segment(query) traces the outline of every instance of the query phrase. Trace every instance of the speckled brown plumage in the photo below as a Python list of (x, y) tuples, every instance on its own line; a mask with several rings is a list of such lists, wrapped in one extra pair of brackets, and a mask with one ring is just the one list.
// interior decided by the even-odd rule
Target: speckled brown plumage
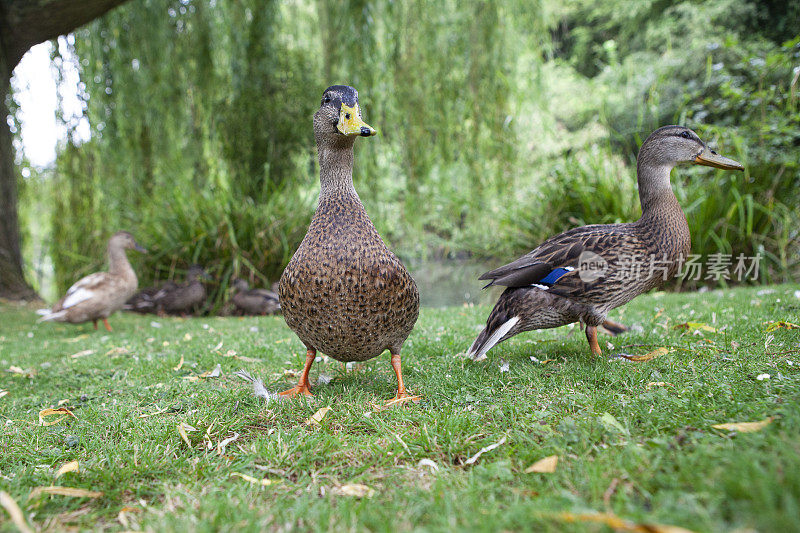
[[(348, 109), (358, 111), (357, 92), (348, 86), (333, 86), (325, 91), (322, 104), (314, 119), (315, 138), (319, 154), (321, 191), (319, 203), (307, 233), (282, 275), (279, 285), (280, 304), (286, 322), (311, 352), (318, 350), (340, 361), (362, 361), (375, 357), (387, 349), (391, 352), (399, 380), (399, 354), (418, 317), (419, 297), (415, 282), (400, 261), (386, 246), (368, 216), (353, 186), (352, 175), (354, 135), (341, 133), (342, 122), (358, 118), (362, 137), (375, 133)], [(406, 392), (398, 390), (398, 397)]]
[[(636, 222), (623, 224), (593, 225), (576, 228), (551, 238), (518, 260), (484, 274), (480, 279), (490, 280), (489, 285), (507, 286), (487, 320), (487, 325), (467, 352), (471, 357), (480, 358), (494, 345), (524, 331), (556, 327), (580, 320), (587, 325), (587, 337), (594, 353), (600, 352), (596, 339), (596, 327), (604, 324), (609, 311), (658, 286), (678, 272), (682, 259), (689, 254), (691, 239), (686, 219), (670, 187), (669, 176), (671, 169), (682, 161), (729, 169), (741, 169), (741, 165), (715, 154), (689, 129), (677, 126), (666, 126), (655, 131), (643, 144), (639, 154), (637, 167), (639, 192), (643, 215)], [(602, 258), (605, 268), (595, 271), (597, 278), (591, 275), (588, 259), (594, 258), (593, 253)], [(616, 325), (610, 324), (609, 329), (618, 329)]]
[(187, 314), (195, 312), (201, 309), (206, 302), (207, 292), (202, 280), (207, 280), (211, 278), (200, 265), (191, 265), (186, 276), (186, 280), (184, 284), (165, 288), (156, 295), (155, 302), (158, 313), (181, 314)]

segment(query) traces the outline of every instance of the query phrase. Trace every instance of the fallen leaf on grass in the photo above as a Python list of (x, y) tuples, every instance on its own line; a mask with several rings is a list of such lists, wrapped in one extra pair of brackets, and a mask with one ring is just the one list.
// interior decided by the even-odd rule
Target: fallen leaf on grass
[(628, 430), (612, 415), (610, 413), (604, 412), (600, 418), (600, 422), (607, 428), (605, 429), (616, 431), (620, 433), (627, 434)]
[(660, 347), (646, 354), (642, 355), (633, 355), (629, 356), (623, 355), (623, 356), (632, 361), (639, 362), (647, 361), (659, 356), (666, 355), (672, 351), (668, 348), (664, 347)]
[(711, 427), (715, 429), (737, 431), (743, 433), (756, 432), (762, 430), (774, 420), (774, 417), (769, 417), (761, 421), (755, 422), (750, 422), (728, 423), (712, 425)]
[(191, 442), (188, 438), (187, 432), (197, 431), (197, 429), (188, 424), (184, 423), (180, 423), (177, 427), (179, 433), (182, 438), (189, 448), (192, 448)]
[(438, 465), (432, 460), (427, 458), (424, 458), (419, 461), (417, 465), (417, 468), (426, 467), (430, 468), (432, 472), (437, 472), (439, 469)]
[(106, 356), (117, 355), (121, 355), (126, 354), (131, 352), (127, 348), (123, 347), (116, 347), (111, 349), (104, 354)]
[(610, 528), (619, 531), (635, 533), (692, 533), (692, 531), (678, 526), (644, 523), (646, 524), (639, 524), (623, 519), (612, 513), (580, 513), (560, 512), (562, 513), (549, 514), (549, 516), (568, 523), (585, 522), (594, 522), (604, 524)]
[(473, 464), (485, 453), (493, 450), (500, 446), (506, 442), (506, 436), (503, 436), (499, 441), (493, 444), (483, 448), (474, 455), (465, 461), (464, 466)]
[(191, 334), (187, 332), (184, 336), (183, 339), (185, 341), (190, 341), (192, 340), (192, 336)]
[(70, 355), (70, 358), (75, 359), (86, 356), (95, 354), (97, 350), (90, 349), (86, 349)]
[(772, 321), (774, 322), (769, 322), (767, 327), (766, 332), (771, 332), (778, 329), (800, 329), (800, 326), (789, 322), (783, 321)]
[(0, 398), (1, 398), (9, 394), (9, 392), (8, 390), (4, 390), (0, 389)]
[(234, 435), (225, 439), (224, 439), (217, 444), (217, 452), (219, 456), (223, 455), (228, 444), (229, 444), (235, 441), (240, 437), (240, 433), (234, 433)]
[(267, 478), (259, 479), (242, 473), (236, 472), (232, 472), (229, 477), (238, 477), (242, 479), (251, 483), (266, 487), (270, 485), (281, 483), (281, 480), (274, 480)]
[(72, 461), (67, 463), (66, 463), (60, 467), (55, 476), (56, 479), (65, 474), (69, 472), (79, 472), (79, 461)]
[(86, 490), (86, 489), (58, 486), (49, 486), (45, 487), (38, 487), (34, 488), (28, 498), (28, 500), (34, 499), (42, 494), (57, 495), (72, 497), (78, 497), (99, 498), (103, 496), (103, 492)]
[(325, 416), (331, 409), (330, 407), (324, 407), (320, 409), (314, 414), (305, 421), (305, 425), (320, 425), (320, 423)]
[(174, 371), (177, 371), (181, 369), (184, 363), (184, 357), (185, 356), (181, 355), (179, 363), (174, 367), (173, 368)]
[(69, 343), (74, 343), (80, 341), (89, 337), (89, 334), (83, 334), (73, 338), (67, 339), (63, 341)]
[(558, 460), (558, 455), (552, 455), (537, 461), (523, 471), (526, 473), (552, 473), (556, 471)]
[(332, 488), (331, 492), (338, 495), (359, 498), (370, 498), (375, 495), (375, 490), (363, 484), (346, 484), (341, 486)]
[(125, 506), (120, 511), (118, 514), (118, 521), (126, 528), (130, 528), (131, 526), (127, 516), (128, 513), (138, 513), (143, 511), (143, 509), (137, 507), (133, 507)]
[[(39, 419), (40, 425), (45, 426), (50, 426), (54, 425), (58, 423), (64, 418), (68, 416), (73, 418), (77, 418), (70, 410), (64, 407), (60, 407), (56, 409), (49, 408), (43, 410), (39, 412)], [(43, 420), (47, 417), (55, 415), (63, 415), (58, 418), (59, 419), (48, 421)]]
[(35, 377), (37, 372), (35, 369), (29, 370), (24, 370), (17, 366), (12, 365), (8, 368), (7, 372), (8, 372), (25, 377), (31, 378)]
[(716, 329), (712, 327), (705, 323), (697, 322), (687, 322), (675, 325), (672, 329), (681, 330), (685, 330), (691, 333), (696, 332), (703, 331), (712, 332), (716, 332)]
[(0, 491), (0, 504), (8, 513), (15, 526), (23, 533), (33, 533), (33, 530), (27, 525), (22, 511), (17, 503), (9, 494), (4, 491)]
[(212, 370), (204, 372), (198, 377), (202, 378), (216, 378), (220, 376), (221, 374), (221, 364), (217, 364), (215, 368)]
[(646, 386), (647, 389), (651, 389), (653, 387), (673, 387), (673, 384), (672, 384), (668, 382), (648, 382)]

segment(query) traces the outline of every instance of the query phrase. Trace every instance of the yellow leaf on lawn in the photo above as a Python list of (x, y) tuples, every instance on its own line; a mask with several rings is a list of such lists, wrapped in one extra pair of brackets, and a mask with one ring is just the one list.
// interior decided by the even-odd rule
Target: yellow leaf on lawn
[(192, 336), (191, 334), (187, 332), (184, 336), (183, 340), (186, 341), (190, 341), (192, 340)]
[(173, 368), (174, 371), (180, 370), (184, 363), (184, 357), (185, 356), (181, 355), (178, 365)]
[(673, 328), (674, 329), (686, 330), (690, 332), (697, 331), (701, 331), (716, 332), (716, 329), (712, 327), (707, 324), (699, 322), (686, 322), (684, 323), (675, 325)]
[(86, 349), (88, 350), (83, 350), (78, 352), (71, 355), (70, 358), (75, 359), (86, 356), (91, 355), (92, 355), (97, 351), (90, 349)]
[(9, 394), (9, 391), (0, 389), (0, 398), (1, 398)]
[(42, 494), (58, 495), (70, 497), (79, 497), (98, 498), (103, 496), (103, 492), (86, 490), (86, 489), (58, 486), (50, 486), (46, 487), (35, 487), (27, 499), (29, 500), (34, 499)]
[(127, 513), (136, 513), (141, 512), (144, 510), (138, 507), (134, 507), (124, 506), (118, 514), (118, 521), (126, 528), (131, 528), (130, 523), (127, 517)]
[(774, 420), (774, 417), (769, 417), (761, 421), (755, 422), (750, 422), (728, 423), (712, 425), (713, 428), (723, 430), (730, 430), (744, 433), (755, 432), (762, 430)]
[(375, 490), (363, 484), (346, 484), (341, 486), (333, 488), (332, 492), (339, 495), (360, 498), (370, 498), (375, 494)]
[(185, 423), (180, 423), (177, 427), (179, 433), (182, 438), (189, 448), (193, 448), (192, 447), (191, 443), (188, 438), (187, 431), (195, 431), (197, 429)]
[(5, 508), (15, 526), (23, 533), (33, 533), (33, 531), (26, 522), (22, 511), (17, 503), (9, 494), (4, 491), (0, 491), (0, 505)]
[(305, 421), (305, 424), (310, 425), (319, 425), (322, 420), (325, 416), (331, 409), (330, 407), (323, 407)]
[(800, 329), (800, 326), (789, 322), (783, 321), (772, 321), (774, 322), (769, 322), (767, 327), (766, 332), (771, 332), (777, 329)]
[[(40, 425), (45, 426), (50, 426), (54, 425), (58, 423), (64, 418), (68, 416), (75, 418), (77, 418), (70, 410), (64, 407), (60, 407), (56, 409), (48, 408), (40, 411), (39, 415), (39, 419)], [(58, 419), (50, 421), (45, 421), (44, 418), (55, 415), (62, 415)]]
[(578, 513), (563, 512), (550, 515), (557, 519), (570, 523), (583, 522), (593, 522), (603, 524), (617, 531), (636, 533), (691, 533), (693, 531), (677, 526), (647, 523), (640, 524), (623, 519), (612, 513)]
[(653, 387), (673, 387), (673, 384), (672, 384), (668, 382), (648, 382), (646, 386), (647, 390)]
[(236, 472), (232, 472), (229, 477), (238, 477), (242, 479), (251, 483), (263, 486), (269, 486), (269, 485), (281, 483), (281, 480), (274, 480), (266, 478), (260, 479), (242, 473)]
[(36, 370), (24, 370), (18, 366), (12, 365), (6, 370), (11, 373), (25, 377), (32, 378), (37, 374)]
[(524, 473), (552, 473), (556, 471), (558, 460), (558, 455), (552, 455), (537, 461), (527, 468), (525, 469)]
[(65, 474), (69, 472), (79, 472), (79, 461), (72, 461), (67, 463), (66, 463), (60, 467), (55, 476), (56, 479)]
[(668, 354), (671, 350), (665, 347), (660, 347), (646, 354), (642, 355), (634, 355), (629, 357), (629, 360), (637, 362), (641, 362), (650, 360), (656, 357)]
[(74, 343), (80, 341), (89, 337), (89, 334), (83, 334), (73, 338), (67, 339), (63, 342), (71, 343)]

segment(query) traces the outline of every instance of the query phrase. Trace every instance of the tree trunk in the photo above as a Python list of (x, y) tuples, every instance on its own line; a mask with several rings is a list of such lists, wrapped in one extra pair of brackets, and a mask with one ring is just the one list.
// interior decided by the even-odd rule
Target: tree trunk
[(34, 2), (30, 0), (0, 0), (0, 297), (15, 300), (25, 300), (37, 298), (36, 292), (24, 281), (17, 211), (17, 178), (13, 160), (12, 135), (6, 121), (8, 111), (5, 103), (13, 70), (27, 50), (34, 45), (69, 32), (103, 14), (126, 0), (41, 0)]

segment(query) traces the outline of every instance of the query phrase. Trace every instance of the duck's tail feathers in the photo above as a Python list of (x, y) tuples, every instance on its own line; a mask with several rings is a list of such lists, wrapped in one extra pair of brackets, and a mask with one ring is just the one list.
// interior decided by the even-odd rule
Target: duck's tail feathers
[(44, 308), (36, 310), (36, 313), (41, 316), (46, 316), (52, 313), (52, 311), (51, 309)]
[(52, 312), (48, 309), (41, 309), (37, 310), (37, 314), (44, 315), (36, 321), (39, 323), (45, 321), (58, 320), (66, 315), (67, 310), (63, 310), (56, 312)]
[(503, 323), (491, 332), (488, 327), (481, 332), (468, 350), (467, 355), (475, 361), (479, 361), (486, 358), (486, 353), (502, 339), (520, 320), (520, 316), (516, 316)]

